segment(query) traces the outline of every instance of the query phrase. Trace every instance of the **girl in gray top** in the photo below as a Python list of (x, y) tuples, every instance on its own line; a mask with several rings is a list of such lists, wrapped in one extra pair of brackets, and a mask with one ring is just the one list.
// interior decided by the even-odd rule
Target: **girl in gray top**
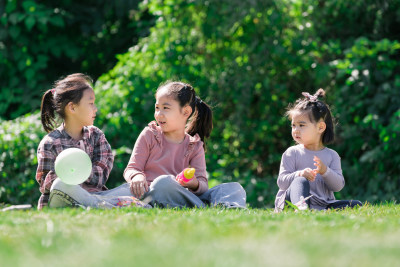
[[(287, 200), (302, 208), (325, 209), (334, 209), (347, 207), (362, 206), (361, 202), (357, 200), (336, 200), (334, 196), (334, 192), (338, 192), (344, 187), (345, 183), (341, 167), (340, 157), (337, 152), (324, 146), (334, 141), (334, 126), (332, 116), (328, 105), (317, 99), (326, 95), (324, 89), (319, 89), (313, 96), (308, 93), (303, 93), (304, 98), (298, 99), (294, 105), (290, 105), (286, 114), (292, 122), (292, 137), (296, 141), (297, 145), (288, 148), (284, 153), (281, 160), (279, 175), (277, 182), (279, 189), (275, 202), (275, 211), (282, 211)], [(303, 202), (303, 198), (308, 199)]]

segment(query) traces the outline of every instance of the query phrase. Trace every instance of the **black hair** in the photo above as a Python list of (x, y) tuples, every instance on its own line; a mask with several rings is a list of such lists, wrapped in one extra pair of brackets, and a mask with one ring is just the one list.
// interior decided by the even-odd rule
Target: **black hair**
[(289, 105), (286, 115), (291, 119), (294, 112), (298, 111), (303, 112), (307, 112), (309, 116), (311, 122), (316, 123), (322, 119), (326, 125), (326, 129), (322, 135), (322, 142), (324, 145), (329, 144), (333, 142), (335, 138), (334, 131), (334, 121), (329, 106), (324, 102), (318, 99), (318, 98), (326, 96), (324, 89), (319, 89), (313, 96), (308, 93), (302, 93), (304, 97), (297, 100), (294, 105)]
[(157, 90), (156, 95), (162, 88), (166, 88), (167, 91), (167, 95), (172, 97), (177, 100), (181, 107), (184, 107), (188, 105), (192, 108), (192, 113), (190, 114), (186, 130), (189, 135), (193, 136), (196, 134), (198, 134), (203, 142), (205, 148), (205, 139), (209, 137), (211, 133), (213, 127), (212, 120), (213, 116), (212, 111), (209, 105), (208, 105), (196, 95), (194, 88), (189, 84), (181, 82), (167, 82), (160, 85)]
[(88, 76), (80, 73), (76, 73), (67, 76), (55, 82), (53, 89), (50, 89), (45, 92), (42, 98), (41, 107), (41, 121), (45, 131), (49, 133), (49, 132), (53, 131), (56, 126), (56, 113), (63, 119), (65, 119), (65, 106), (70, 102), (77, 104), (79, 103), (83, 96), (83, 92), (88, 89), (91, 89), (92, 79)]

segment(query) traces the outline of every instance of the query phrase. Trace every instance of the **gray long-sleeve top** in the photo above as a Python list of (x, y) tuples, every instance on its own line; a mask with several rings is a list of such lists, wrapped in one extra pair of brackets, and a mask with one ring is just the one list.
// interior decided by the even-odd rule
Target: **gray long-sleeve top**
[(335, 202), (334, 192), (338, 192), (344, 187), (345, 183), (341, 167), (341, 162), (340, 157), (337, 152), (326, 147), (324, 149), (317, 151), (308, 150), (302, 145), (297, 145), (288, 148), (284, 153), (281, 160), (279, 175), (277, 182), (279, 189), (275, 202), (275, 210), (280, 211), (283, 209), (287, 190), (295, 177), (299, 177), (300, 171), (301, 171), (307, 168), (315, 169), (313, 157), (316, 156), (320, 158), (323, 163), (327, 166), (327, 170), (323, 175), (317, 174), (315, 181), (310, 182), (310, 192), (313, 196), (310, 200), (310, 208), (317, 209), (324, 209), (329, 204)]

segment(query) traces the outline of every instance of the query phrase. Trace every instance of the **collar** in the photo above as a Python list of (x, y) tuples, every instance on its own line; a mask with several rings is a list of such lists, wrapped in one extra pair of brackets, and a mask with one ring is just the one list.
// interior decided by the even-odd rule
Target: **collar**
[[(74, 139), (65, 131), (65, 123), (63, 122), (57, 129), (61, 134), (64, 138), (70, 139)], [(83, 129), (83, 133), (82, 140), (89, 139), (90, 135), (90, 134), (89, 130), (87, 126), (84, 126)]]
[[(163, 131), (162, 133), (161, 127), (159, 127), (155, 121), (153, 121), (148, 124), (148, 126), (149, 128), (154, 135), (155, 138), (160, 146), (162, 146), (163, 139), (162, 137)], [(198, 142), (202, 143), (200, 136), (197, 134), (196, 134), (193, 136), (190, 135), (186, 133), (186, 134), (189, 138), (188, 148), (185, 154), (185, 157), (189, 155), (189, 154), (193, 149)]]

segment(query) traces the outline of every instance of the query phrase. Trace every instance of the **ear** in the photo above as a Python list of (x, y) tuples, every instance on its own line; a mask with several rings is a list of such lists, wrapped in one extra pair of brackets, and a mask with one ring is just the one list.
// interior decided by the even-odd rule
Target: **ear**
[(65, 107), (66, 111), (71, 113), (75, 112), (75, 104), (73, 102), (69, 102)]
[(189, 118), (190, 114), (191, 116), (192, 110), (192, 109), (190, 105), (185, 105), (187, 106), (183, 107), (183, 115), (187, 118)]
[(320, 121), (318, 124), (318, 131), (319, 133), (323, 133), (326, 129), (326, 123), (324, 121)]

